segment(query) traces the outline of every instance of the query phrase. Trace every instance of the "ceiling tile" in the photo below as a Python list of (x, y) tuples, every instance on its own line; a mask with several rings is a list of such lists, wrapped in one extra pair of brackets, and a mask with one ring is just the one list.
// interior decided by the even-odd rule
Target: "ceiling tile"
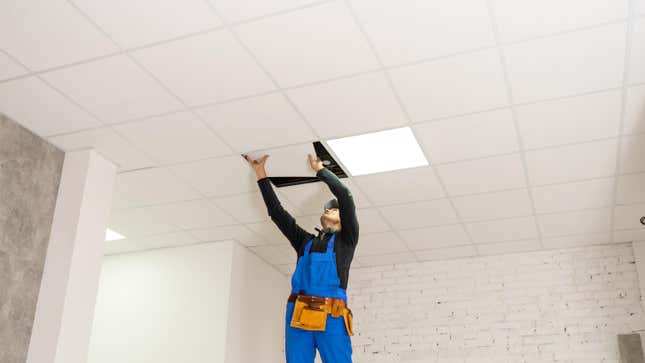
[(520, 216), (526, 216), (532, 214), (532, 209), (530, 197), (526, 189), (465, 196), (453, 198), (456, 208), (461, 218), (466, 221), (487, 220)]
[(41, 2), (31, 1), (1, 1), (0, 6), (0, 48), (11, 54), (32, 70), (41, 70), (103, 55), (117, 51), (117, 47), (105, 36), (96, 29), (78, 12), (68, 2), (59, 0)]
[(563, 213), (543, 215), (538, 216), (540, 228), (544, 237), (562, 236), (576, 234), (597, 233), (611, 230), (611, 208), (601, 208), (603, 209), (587, 210)]
[(439, 199), (441, 200), (428, 201), (381, 207), (379, 209), (394, 228), (401, 229), (407, 229), (449, 224), (453, 224), (457, 222), (457, 217), (453, 208), (447, 199)]
[(466, 224), (466, 227), (473, 239), (474, 243), (484, 243), (522, 240), (538, 238), (538, 233), (534, 216), (525, 217), (506, 219)]
[(194, 106), (256, 94), (269, 91), (275, 88), (268, 76), (261, 70), (252, 58), (228, 31), (223, 30), (205, 34), (201, 34), (133, 52), (133, 56), (158, 78), (163, 83), (180, 98), (188, 104)]
[(143, 251), (152, 249), (172, 247), (187, 245), (197, 242), (193, 236), (183, 231), (173, 232), (173, 233), (142, 237), (130, 239), (119, 240), (106, 242), (105, 249), (105, 254), (108, 255), (120, 253), (125, 253)]
[(525, 175), (520, 154), (507, 155), (441, 165), (436, 166), (437, 171), (450, 195), (459, 195), (488, 192), (493, 191), (526, 187)]
[(510, 41), (571, 30), (623, 19), (627, 17), (627, 0), (590, 0), (582, 3), (576, 0), (546, 0), (542, 1), (520, 0), (493, 0), (492, 4), (501, 39), (505, 41)]
[(417, 251), (414, 252), (419, 260), (424, 261), (436, 260), (453, 259), (469, 257), (475, 256), (477, 254), (474, 245), (465, 245), (463, 246), (453, 247), (436, 249)]
[(41, 136), (46, 137), (54, 134), (70, 132), (100, 126), (99, 122), (91, 116), (40, 80), (33, 77), (4, 82), (0, 84), (0, 108), (1, 112)]
[(645, 204), (631, 204), (633, 205), (617, 206), (615, 208), (614, 225), (614, 229), (622, 230), (625, 229), (643, 229), (643, 225), (640, 223), (640, 219), (645, 215)]
[(451, 119), (416, 124), (412, 127), (429, 154), (431, 162), (435, 164), (482, 157), (519, 151), (518, 140), (511, 111), (507, 109), (489, 112), (485, 112)]
[(27, 73), (28, 71), (21, 65), (17, 63), (4, 53), (5, 52), (0, 51), (0, 80), (6, 79), (19, 76)]
[(303, 114), (319, 136), (323, 138), (335, 138), (399, 127), (407, 125), (407, 119), (393, 91), (383, 73), (378, 72), (292, 89), (286, 91), (289, 97)]
[(625, 23), (535, 40), (508, 46), (504, 49), (507, 61), (509, 78), (514, 96), (514, 101), (520, 103), (569, 95), (621, 86), (623, 76), (625, 45)]
[[(260, 192), (252, 192), (233, 196), (219, 197), (212, 200), (221, 208), (242, 223), (249, 223), (265, 221), (269, 219), (267, 208)], [(293, 206), (282, 198), (278, 197), (283, 207), (293, 216), (303, 215), (301, 211)]]
[(172, 166), (171, 169), (176, 175), (184, 180), (202, 193), (207, 196), (218, 196), (257, 191), (259, 188), (256, 175), (246, 161), (240, 155), (235, 155), (212, 159), (205, 160)]
[(637, 242), (645, 241), (645, 229), (641, 228), (636, 230), (631, 230), (613, 231), (613, 242), (616, 243), (626, 242), (630, 242), (639, 241)]
[(494, 45), (495, 41), (486, 1), (482, 0), (459, 0), (447, 2), (437, 2), (420, 0), (401, 2), (386, 0), (351, 0), (360, 21), (374, 44), (383, 61), (387, 65), (399, 64), (416, 60), (452, 54), (462, 51)]
[(645, 133), (645, 85), (627, 88), (627, 94), (625, 116), (622, 133), (627, 134)]
[(353, 179), (358, 186), (370, 199), (376, 205), (380, 205), (410, 202), (444, 197), (445, 194), (432, 168), (428, 167), (418, 167), (389, 172), (379, 173), (354, 177)]
[(537, 185), (566, 182), (584, 179), (607, 177), (615, 175), (616, 151), (616, 139), (600, 141), (526, 152), (526, 161), (531, 185)]
[(151, 206), (149, 207), (134, 208), (123, 210), (112, 210), (109, 222), (108, 227), (124, 236), (128, 239), (132, 239), (143, 236), (161, 234), (178, 231), (180, 229), (167, 214), (161, 213), (161, 209), (157, 206)]
[(117, 131), (128, 139), (135, 145), (140, 148), (160, 162), (167, 164), (203, 159), (228, 154), (232, 152), (202, 121), (197, 119), (191, 112), (180, 112), (168, 115), (114, 126)]
[(196, 110), (204, 120), (235, 149), (240, 152), (248, 152), (252, 150), (262, 149), (317, 140), (317, 138), (300, 116), (287, 101), (283, 95), (277, 93), (208, 107)]
[(435, 227), (415, 229), (399, 230), (399, 233), (407, 245), (412, 250), (419, 250), (441, 248), (459, 246), (471, 243), (470, 238), (462, 226), (458, 224)]
[(621, 112), (621, 91), (609, 91), (559, 100), (521, 106), (517, 107), (518, 123), (525, 149), (539, 148), (588, 141), (617, 136)]
[(618, 177), (617, 197), (616, 202), (620, 204), (641, 202), (645, 202), (645, 188), (642, 187), (645, 185), (645, 173), (638, 174), (624, 175)]
[(227, 226), (221, 226), (203, 229), (197, 229), (189, 230), (188, 232), (200, 241), (205, 242), (231, 240), (236, 240), (246, 246), (253, 246), (266, 244), (261, 237), (243, 225), (229, 225)]
[[(260, 244), (281, 245), (290, 245), (290, 241), (286, 237), (272, 220), (268, 221), (253, 223), (246, 224), (246, 228), (247, 227), (257, 235), (261, 237), (264, 242)], [(312, 231), (308, 228), (307, 224), (303, 222), (302, 218), (298, 218), (296, 222), (302, 228), (310, 232)]]
[[(280, 188), (280, 193), (284, 195), (285, 197), (305, 214), (322, 213), (323, 205), (328, 201), (334, 197), (329, 188), (324, 182), (311, 183), (289, 186)], [(361, 191), (354, 187), (352, 181), (344, 177), (341, 181), (351, 192), (356, 207), (361, 209), (370, 205)]]
[(179, 201), (199, 199), (200, 195), (183, 183), (166, 169), (162, 168), (152, 168), (117, 174), (114, 192), (114, 203), (113, 208), (120, 209), (149, 205), (167, 203)]
[(635, 10), (642, 15), (645, 15), (645, 0), (638, 0), (636, 4), (636, 8)]
[(361, 235), (356, 248), (356, 255), (361, 263), (364, 263), (360, 259), (365, 256), (395, 253), (408, 251), (407, 247), (401, 239), (393, 232), (382, 232), (384, 233), (365, 234)]
[(549, 249), (557, 249), (597, 244), (606, 244), (612, 242), (612, 237), (610, 232), (605, 232), (601, 233), (594, 233), (575, 235), (547, 238), (543, 238), (542, 243), (543, 247)]
[(378, 64), (368, 45), (343, 2), (331, 2), (299, 11), (263, 19), (259, 21), (239, 26), (236, 30), (242, 40), (283, 87), (317, 81), (377, 68)]
[(267, 175), (272, 176), (299, 176), (314, 177), (315, 174), (308, 160), (308, 153), (315, 157), (316, 153), (312, 142), (306, 143), (298, 144), (268, 149), (256, 150), (249, 152), (245, 151), (252, 160), (261, 159), (265, 154), (270, 157), (266, 163), (265, 168)]
[(496, 50), (487, 50), (438, 60), (394, 69), (390, 71), (393, 82), (412, 120), (417, 122), (431, 120), (443, 117), (461, 115), (506, 106), (508, 102), (499, 56)]
[(247, 248), (266, 261), (271, 264), (278, 265), (282, 264), (295, 263), (297, 258), (295, 252), (292, 254), (286, 254), (283, 249), (278, 246), (255, 246)]
[(645, 18), (642, 17), (635, 19), (632, 33), (628, 81), (632, 84), (645, 82), (645, 58)]
[(288, 263), (290, 264), (278, 265), (274, 266), (284, 274), (288, 276), (290, 276), (295, 272), (296, 264), (296, 263)]
[(124, 55), (120, 55), (43, 74), (42, 76), (54, 86), (69, 96), (103, 121), (110, 122), (117, 122), (159, 114), (179, 109), (183, 106), (162, 88), (158, 83)]
[(601, 179), (570, 183), (545, 186), (532, 188), (533, 197), (535, 205), (536, 213), (544, 213), (561, 212), (570, 210), (583, 209), (606, 207), (612, 205), (614, 201), (614, 178)]
[(477, 246), (478, 251), (482, 255), (494, 255), (515, 253), (522, 252), (536, 251), (541, 249), (539, 241), (535, 239), (528, 240), (516, 241), (510, 242), (506, 242), (487, 244), (482, 244)]
[(404, 252), (398, 253), (366, 256), (362, 256), (355, 258), (359, 262), (361, 267), (374, 266), (396, 264), (402, 264), (416, 262), (417, 260), (414, 254), (410, 252)]
[(206, 2), (198, 0), (163, 0), (159, 1), (149, 0), (130, 1), (126, 0), (107, 1), (71, 0), (118, 43), (122, 46), (128, 48), (144, 45), (211, 28), (220, 25), (219, 21), (210, 10)]
[(645, 134), (639, 135), (631, 135), (623, 137), (622, 142), (620, 162), (620, 173), (632, 173), (645, 171)]
[(302, 7), (317, 1), (313, 0), (268, 0), (259, 2), (251, 0), (208, 0), (220, 11), (229, 22), (234, 22), (246, 19), (254, 18)]
[(57, 136), (51, 137), (47, 140), (65, 151), (70, 151), (88, 148), (94, 148), (105, 157), (115, 163), (120, 171), (150, 167), (154, 165), (154, 161), (150, 160), (146, 155), (130, 144), (125, 139), (109, 128), (99, 128), (95, 129)]
[(158, 213), (165, 216), (175, 224), (182, 229), (200, 229), (225, 225), (235, 224), (236, 222), (232, 217), (224, 212), (208, 200), (195, 200), (156, 206)]
[[(389, 231), (390, 227), (377, 209), (373, 208), (365, 209), (367, 208), (361, 208), (357, 210), (357, 217), (359, 225), (360, 234), (373, 233)], [(316, 215), (317, 219), (320, 217)], [(319, 221), (317, 225), (320, 225)]]

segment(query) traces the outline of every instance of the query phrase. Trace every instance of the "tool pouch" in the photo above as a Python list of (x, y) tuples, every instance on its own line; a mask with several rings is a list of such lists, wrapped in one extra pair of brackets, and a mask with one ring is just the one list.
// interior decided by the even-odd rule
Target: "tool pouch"
[(353, 315), (350, 309), (346, 308), (343, 312), (343, 316), (345, 324), (346, 330), (349, 336), (353, 336)]
[(292, 318), (290, 324), (291, 327), (312, 331), (324, 331), (326, 327), (327, 316), (327, 312), (321, 305), (310, 304), (304, 301), (301, 301), (299, 297), (295, 302)]

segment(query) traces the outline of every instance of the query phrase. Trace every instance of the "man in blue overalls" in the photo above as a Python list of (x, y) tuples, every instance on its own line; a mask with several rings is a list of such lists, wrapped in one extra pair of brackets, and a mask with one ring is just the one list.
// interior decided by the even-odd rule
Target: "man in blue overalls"
[(295, 220), (281, 205), (266, 174), (264, 165), (269, 155), (255, 161), (245, 157), (257, 174), (259, 186), (270, 217), (290, 242), (298, 254), (297, 265), (292, 277), (292, 293), (287, 301), (285, 325), (287, 363), (314, 363), (315, 352), (317, 348), (324, 363), (351, 363), (352, 350), (350, 337), (352, 324), (351, 310), (347, 308), (347, 296), (346, 292), (350, 266), (358, 240), (359, 228), (352, 194), (336, 175), (324, 167), (320, 159), (308, 155), (309, 162), (317, 177), (327, 184), (335, 198), (325, 204), (320, 220), (323, 228), (316, 236), (302, 229)]

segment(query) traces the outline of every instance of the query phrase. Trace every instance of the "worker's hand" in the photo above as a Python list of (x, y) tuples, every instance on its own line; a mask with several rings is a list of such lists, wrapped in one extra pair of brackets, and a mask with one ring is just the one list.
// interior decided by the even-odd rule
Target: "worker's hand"
[(245, 154), (244, 157), (252, 168), (254, 169), (259, 180), (260, 179), (266, 177), (265, 164), (269, 156), (265, 154), (261, 159), (257, 160), (252, 160), (249, 156)]
[(308, 158), (310, 165), (314, 172), (316, 172), (316, 173), (323, 168), (324, 168), (324, 166), (320, 158), (318, 157), (317, 157), (314, 159), (311, 154), (308, 154)]

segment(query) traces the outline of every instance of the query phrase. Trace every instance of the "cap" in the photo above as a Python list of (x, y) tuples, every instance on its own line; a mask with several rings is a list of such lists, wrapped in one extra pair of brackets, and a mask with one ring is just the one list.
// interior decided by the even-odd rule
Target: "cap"
[(325, 203), (323, 208), (326, 209), (328, 209), (337, 208), (338, 210), (339, 206), (338, 202), (336, 199), (332, 199)]

